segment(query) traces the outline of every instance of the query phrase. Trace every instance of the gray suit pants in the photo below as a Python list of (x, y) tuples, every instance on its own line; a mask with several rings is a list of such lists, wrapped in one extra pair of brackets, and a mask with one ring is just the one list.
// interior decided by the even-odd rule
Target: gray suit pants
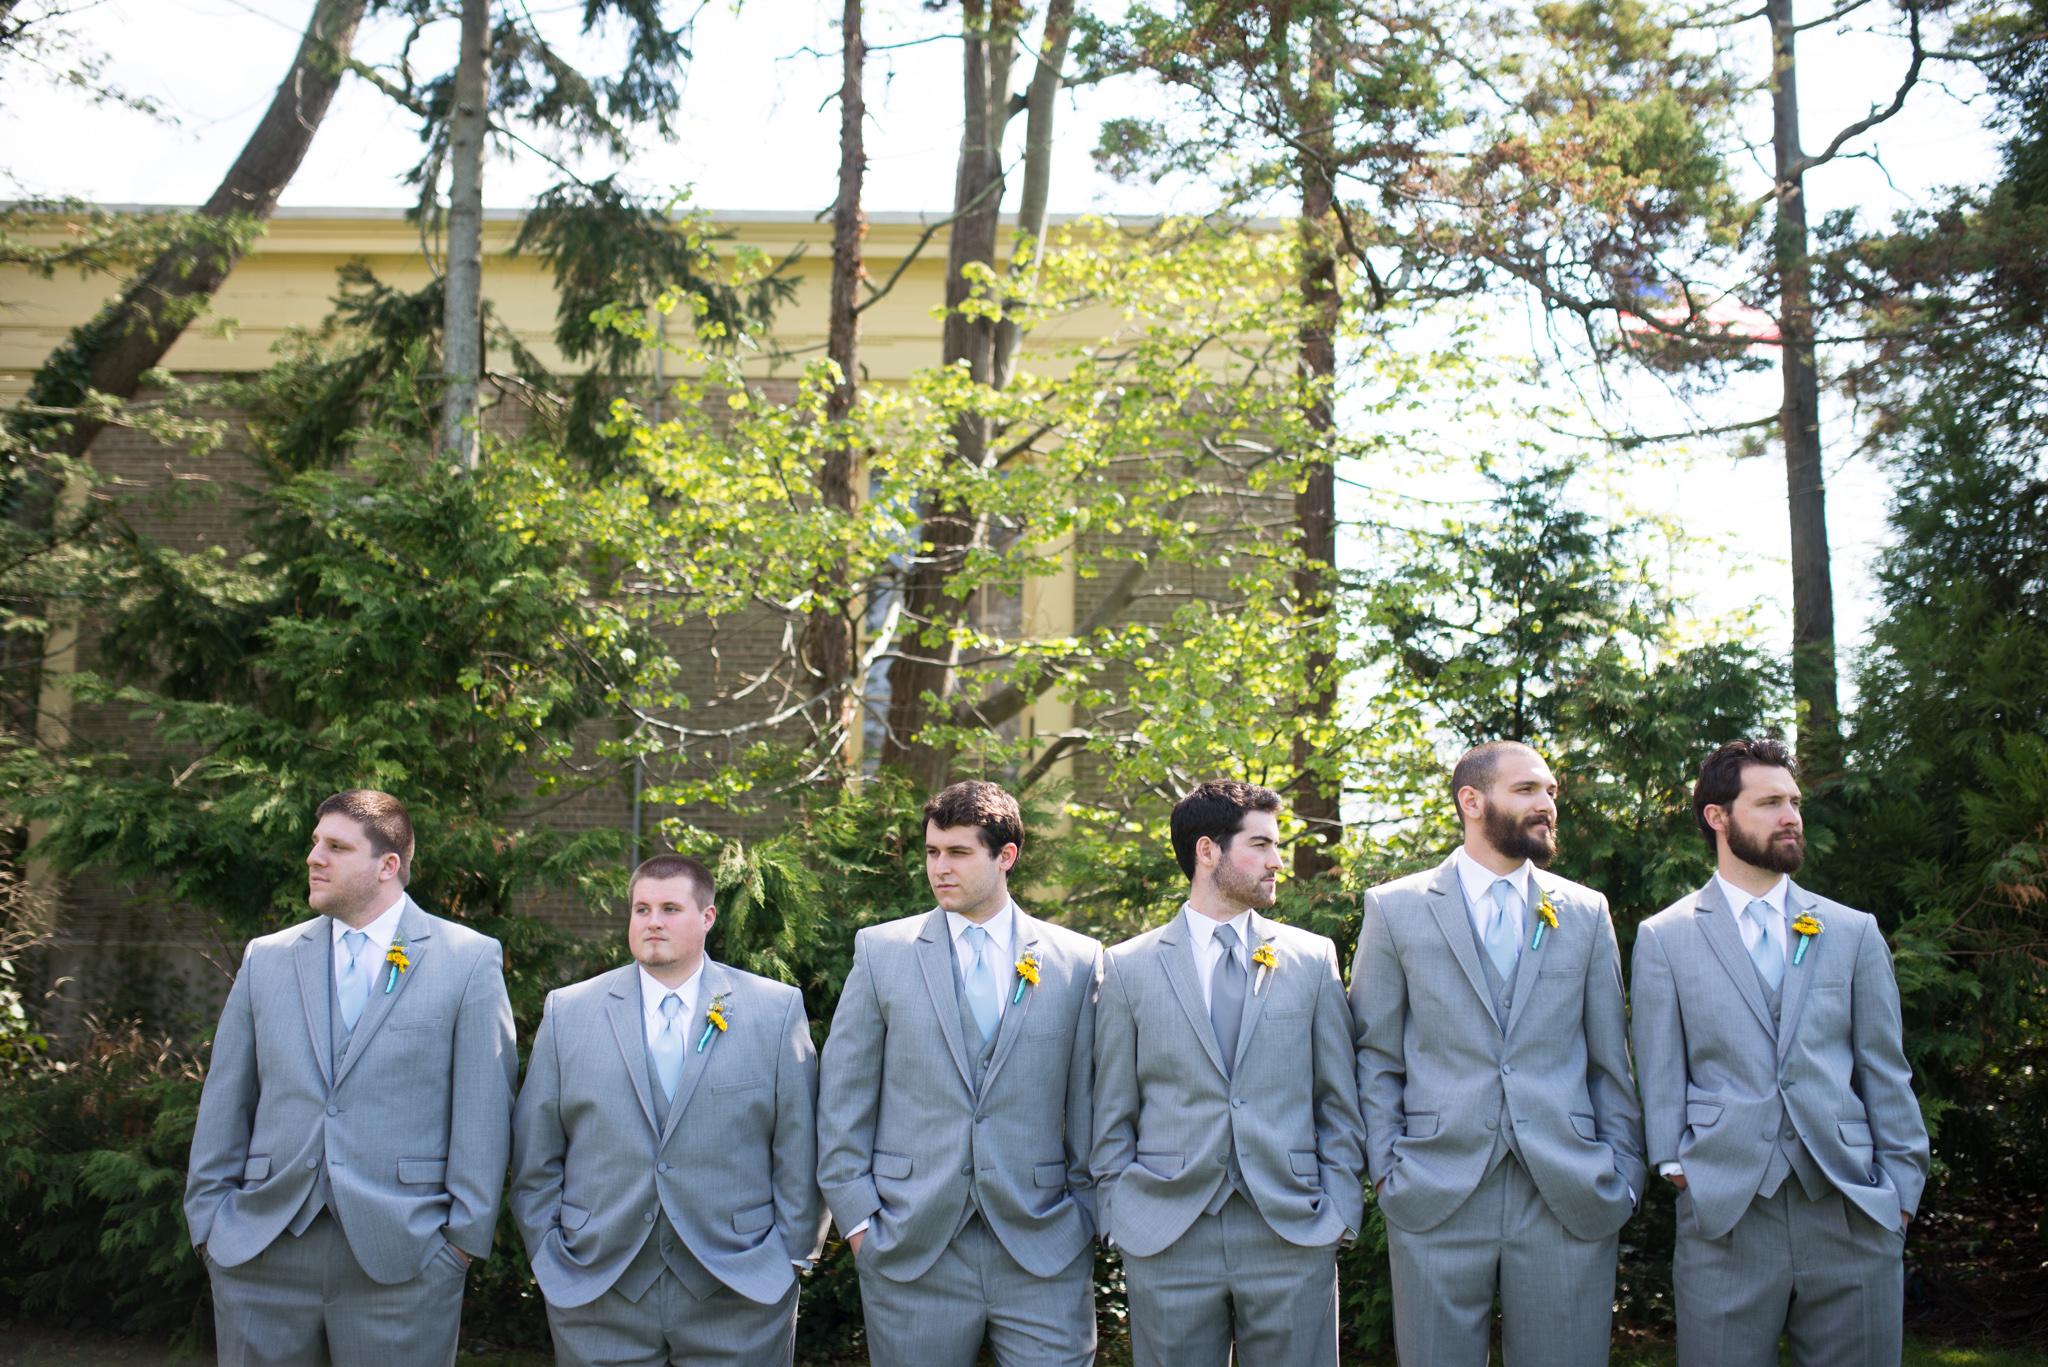
[(546, 1307), (560, 1367), (780, 1367), (792, 1364), (799, 1286), (794, 1283), (776, 1304), (764, 1305), (748, 1300), (720, 1284), (701, 1302), (666, 1268), (635, 1303), (614, 1287), (587, 1305), (573, 1308)]
[(1818, 1202), (1809, 1199), (1796, 1177), (1788, 1177), (1771, 1198), (1756, 1197), (1728, 1236), (1713, 1241), (1699, 1236), (1688, 1195), (1680, 1192), (1673, 1278), (1680, 1367), (1776, 1367), (1780, 1334), (1788, 1335), (1794, 1367), (1879, 1367), (1900, 1362), (1903, 1348), (1903, 1231), (1881, 1227), (1831, 1188)]
[(1606, 1367), (1619, 1235), (1589, 1242), (1573, 1236), (1552, 1214), (1522, 1163), (1509, 1153), (1445, 1222), (1420, 1234), (1388, 1224), (1396, 1345), (1401, 1367), (1484, 1367), (1488, 1360), (1491, 1323), (1496, 1295), (1501, 1305), (1503, 1360), (1510, 1367)]
[(1150, 1258), (1124, 1255), (1134, 1367), (1227, 1367), (1235, 1344), (1237, 1367), (1335, 1367), (1338, 1361), (1335, 1244), (1308, 1249), (1281, 1238), (1243, 1196), (1233, 1193), (1216, 1214), (1199, 1216), (1177, 1242)]
[(912, 1282), (895, 1282), (857, 1258), (870, 1360), (874, 1367), (972, 1367), (986, 1335), (999, 1367), (1085, 1367), (1093, 1362), (1096, 1346), (1092, 1243), (1054, 1278), (1038, 1278), (1018, 1264), (977, 1214), (946, 1248), (932, 1268)]
[(220, 1367), (444, 1367), (455, 1359), (466, 1271), (458, 1254), (444, 1245), (413, 1280), (389, 1286), (376, 1283), (362, 1270), (332, 1214), (323, 1210), (301, 1236), (284, 1233), (249, 1262), (227, 1269), (207, 1259), (213, 1292)]

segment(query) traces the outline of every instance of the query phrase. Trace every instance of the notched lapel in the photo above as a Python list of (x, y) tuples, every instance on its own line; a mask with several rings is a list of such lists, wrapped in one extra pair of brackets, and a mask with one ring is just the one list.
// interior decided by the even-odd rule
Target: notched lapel
[(1427, 904), (1451, 952), (1463, 971), (1480, 1003), (1490, 1018), (1500, 1024), (1484, 972), (1479, 962), (1471, 931), (1469, 915), (1453, 857), (1441, 866), (1426, 895)]
[(1767, 1033), (1777, 1034), (1755, 967), (1742, 943), (1730, 908), (1715, 882), (1711, 881), (1695, 898), (1695, 914), (1703, 935), (1741, 995)]
[(339, 1085), (354, 1069), (388, 1016), (416, 978), (431, 948), (432, 926), (425, 914), (408, 898), (401, 914), (400, 931), (409, 965), (387, 993), (382, 985), (390, 971), (380, 960), (369, 988), (369, 1000), (351, 1038), (347, 1055), (336, 1072), (335, 1085)]
[(947, 941), (949, 933), (943, 909), (934, 909), (926, 918), (916, 943), (917, 957), (940, 1029), (962, 1080), (971, 1097), (976, 1091), (961, 1032), (958, 998), (953, 985), (953, 969)]
[[(991, 1060), (988, 1077), (982, 1089), (985, 1094), (993, 1085), (1017, 1040), (1025, 1032), (1029, 1015), (1040, 991), (1038, 986), (1027, 985), (1017, 1003), (1006, 1005), (999, 1024), (996, 1049)], [(1041, 923), (1017, 908), (1015, 916), (1017, 958), (1038, 952), (1041, 945)], [(1043, 981), (1045, 964), (1040, 954), (1040, 973)], [(1013, 970), (1011, 992), (1015, 991), (1016, 978)]]
[(1536, 939), (1535, 929), (1541, 922), (1536, 906), (1547, 896), (1555, 909), (1559, 905), (1555, 890), (1544, 886), (1532, 869), (1530, 880), (1537, 899), (1529, 905), (1524, 920), (1525, 941), (1521, 949), (1517, 981), (1513, 991), (1509, 1015), (1503, 1031), (1504, 1037), (1511, 1036), (1517, 1022), (1535, 993), (1541, 980), (1541, 966), (1551, 951), (1553, 944), (1565, 930), (1567, 916), (1561, 910), (1558, 914), (1559, 926), (1545, 930), (1540, 944), (1532, 947), (1529, 942)]
[(322, 1077), (331, 1089), (335, 1081), (331, 1056), (330, 988), (331, 970), (328, 949), (332, 939), (331, 920), (321, 915), (308, 926), (294, 946), (293, 959), (301, 991), (310, 1042)]
[[(1781, 1008), (1782, 1021), (1778, 1034), (1778, 1051), (1780, 1062), (1784, 1060), (1801, 1019), (1809, 988), (1827, 951), (1828, 930), (1824, 926), (1822, 934), (1813, 937), (1808, 943), (1801, 963), (1794, 965), (1788, 952)], [(1792, 935), (1792, 948), (1796, 952), (1797, 936), (1790, 931), (1790, 924), (1802, 914), (1810, 913), (1817, 904), (1817, 900), (1794, 883), (1787, 889), (1787, 933)]]
[[(1263, 1015), (1266, 1002), (1276, 990), (1282, 965), (1277, 965), (1267, 976), (1263, 990), (1248, 992), (1245, 1017), (1241, 1024), (1232, 1071), (1232, 1078), (1242, 1064), (1252, 1038)], [(1252, 942), (1248, 949), (1246, 963), (1251, 968), (1247, 980), (1248, 990), (1257, 984), (1259, 973), (1257, 965), (1251, 963), (1251, 956), (1274, 939), (1278, 927), (1253, 911), (1248, 920)]]
[(656, 1113), (650, 1079), (648, 1075), (644, 1019), (637, 965), (616, 971), (606, 1006), (615, 1041), (625, 1065), (651, 1132), (659, 1136), (663, 1121)]
[(660, 1129), (660, 1143), (666, 1146), (714, 1053), (718, 1051), (728, 1035), (746, 1027), (741, 1011), (733, 1006), (728, 997), (728, 1031), (713, 1030), (702, 1051), (697, 1050), (698, 1041), (703, 1040), (711, 1004), (722, 994), (729, 994), (733, 986), (730, 975), (724, 966), (707, 958), (700, 972), (702, 979), (698, 996), (698, 1016), (684, 1032), (685, 1054), (668, 1114)]
[(1160, 932), (1157, 947), (1168, 978), (1189, 1020), (1194, 1033), (1220, 1075), (1228, 1077), (1213, 1025), (1204, 1004), (1194, 963), (1192, 947), (1184, 923), (1186, 911), (1176, 911), (1174, 920)]

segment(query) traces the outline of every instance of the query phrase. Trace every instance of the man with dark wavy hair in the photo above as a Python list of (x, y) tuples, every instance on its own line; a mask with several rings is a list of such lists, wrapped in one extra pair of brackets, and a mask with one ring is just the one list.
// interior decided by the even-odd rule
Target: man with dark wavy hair
[(1930, 1168), (1929, 1144), (1903, 1052), (1900, 1006), (1889, 950), (1873, 917), (1813, 894), (1790, 880), (1805, 859), (1801, 795), (1790, 751), (1776, 739), (1728, 741), (1706, 759), (1693, 795), (1694, 816), (1718, 866), (1708, 884), (1645, 921), (1637, 934), (1633, 975), (1633, 1035), (1651, 1162), (1679, 1190), (1674, 1285), (1680, 1367), (1772, 1367), (1784, 1334), (1797, 1367), (1868, 1367), (1902, 1360), (1903, 1240)]

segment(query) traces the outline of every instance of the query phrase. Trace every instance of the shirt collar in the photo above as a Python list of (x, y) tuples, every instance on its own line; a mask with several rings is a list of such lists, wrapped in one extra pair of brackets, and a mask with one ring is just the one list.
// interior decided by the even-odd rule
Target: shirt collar
[[(1183, 903), (1183, 916), (1191, 931), (1197, 949), (1207, 949), (1213, 941), (1216, 931), (1223, 923), (1197, 911), (1189, 904)], [(1249, 946), (1250, 931), (1249, 920), (1252, 912), (1248, 909), (1233, 917), (1227, 923), (1236, 928), (1240, 949)]]
[(1492, 885), (1503, 877), (1507, 878), (1524, 907), (1530, 902), (1529, 881), (1532, 875), (1532, 865), (1526, 858), (1520, 866), (1507, 875), (1497, 874), (1478, 862), (1460, 845), (1455, 852), (1454, 858), (1457, 874), (1468, 903), (1477, 906), (1490, 901)]
[(352, 929), (360, 929), (369, 937), (365, 950), (374, 950), (377, 958), (381, 959), (388, 951), (398, 932), (403, 912), (410, 903), (410, 898), (402, 893), (399, 899), (371, 922), (361, 927), (351, 927), (337, 918), (331, 918), (333, 943), (340, 947), (344, 935)]
[(1759, 899), (1731, 884), (1717, 870), (1714, 877), (1731, 911), (1740, 918), (1751, 900), (1764, 900), (1778, 916), (1783, 917), (1789, 888), (1789, 876), (1781, 874), (1774, 886)]
[(670, 992), (678, 994), (682, 1009), (679, 1015), (686, 1016), (694, 1015), (694, 1005), (703, 974), (704, 960), (700, 959), (698, 969), (678, 987), (668, 987), (650, 974), (644, 966), (636, 965), (640, 978), (644, 1012), (651, 1020), (660, 1021), (659, 1003)]
[[(1007, 956), (1013, 951), (1015, 936), (1015, 903), (1009, 902), (982, 926), (989, 936), (998, 954)], [(946, 915), (949, 930), (956, 947), (966, 931), (976, 923), (957, 913), (948, 911)]]

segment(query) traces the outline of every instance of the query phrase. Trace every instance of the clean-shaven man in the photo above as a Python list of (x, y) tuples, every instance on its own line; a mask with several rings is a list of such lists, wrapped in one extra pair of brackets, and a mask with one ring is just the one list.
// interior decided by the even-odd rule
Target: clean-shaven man
[(1174, 807), (1170, 822), (1174, 852), (1190, 883), (1186, 904), (1169, 923), (1110, 950), (1098, 1016), (1093, 1164), (1105, 1237), (1123, 1252), (1134, 1360), (1138, 1367), (1223, 1367), (1234, 1359), (1244, 1367), (1333, 1367), (1338, 1360), (1336, 1252), (1359, 1228), (1363, 1210), (1361, 1141), (1349, 1018), (1333, 942), (1257, 914), (1275, 902), (1281, 856), (1278, 795), (1234, 780), (1202, 783)]
[(822, 1246), (826, 1216), (815, 1179), (817, 1063), (799, 990), (711, 960), (704, 944), (716, 918), (713, 877), (697, 859), (666, 853), (641, 863), (629, 883), (628, 947), (635, 962), (549, 994), (516, 1110), (512, 1207), (546, 1303), (559, 1361), (572, 1367), (697, 1367), (786, 1367), (793, 1361), (799, 1266), (806, 1268)]
[(1789, 880), (1805, 856), (1800, 792), (1789, 750), (1775, 739), (1742, 739), (1722, 745), (1705, 761), (1692, 799), (1696, 818), (1717, 862), (1708, 885), (1644, 921), (1633, 957), (1633, 1035), (1651, 1159), (1679, 1191), (1674, 1290), (1681, 1367), (1770, 1367), (1786, 1334), (1797, 1367), (1873, 1367), (1902, 1360), (1903, 1240), (1928, 1175), (1931, 1149), (1902, 1048), (1900, 1004), (1889, 951), (1873, 917), (1813, 894)]
[(870, 1360), (878, 1367), (970, 1367), (986, 1335), (1001, 1367), (1075, 1367), (1092, 1362), (1096, 1343), (1093, 1288), (1094, 1195), (1087, 1168), (1095, 1013), (1103, 952), (1097, 942), (1025, 914), (1008, 891), (1025, 832), (1016, 800), (990, 782), (965, 782), (948, 787), (924, 806), (926, 871), (938, 906), (930, 912), (862, 930), (823, 1054), (819, 1115), (821, 1184), (833, 1217), (853, 1248), (861, 1285)]
[(320, 804), (307, 863), (312, 920), (250, 942), (219, 1021), (195, 1127), (185, 1201), (189, 1231), (210, 1272), (222, 1367), (390, 1367), (453, 1363), (467, 1264), (491, 1251), (508, 1156), (517, 1055), (498, 942), (421, 910), (405, 893), (415, 844), (409, 814), (397, 797), (351, 789)]
[(1526, 744), (1492, 741), (1469, 750), (1454, 768), (1450, 788), (1463, 831), (1463, 843), (1441, 866), (1368, 891), (1350, 991), (1370, 1173), (1388, 1226), (1396, 1345), (1402, 1367), (1485, 1367), (1496, 1298), (1507, 1366), (1605, 1367), (1619, 1236), (1646, 1181), (1640, 1115), (1631, 1074), (1619, 949), (1604, 896), (1546, 871), (1556, 851), (1557, 783), (1545, 761)]

